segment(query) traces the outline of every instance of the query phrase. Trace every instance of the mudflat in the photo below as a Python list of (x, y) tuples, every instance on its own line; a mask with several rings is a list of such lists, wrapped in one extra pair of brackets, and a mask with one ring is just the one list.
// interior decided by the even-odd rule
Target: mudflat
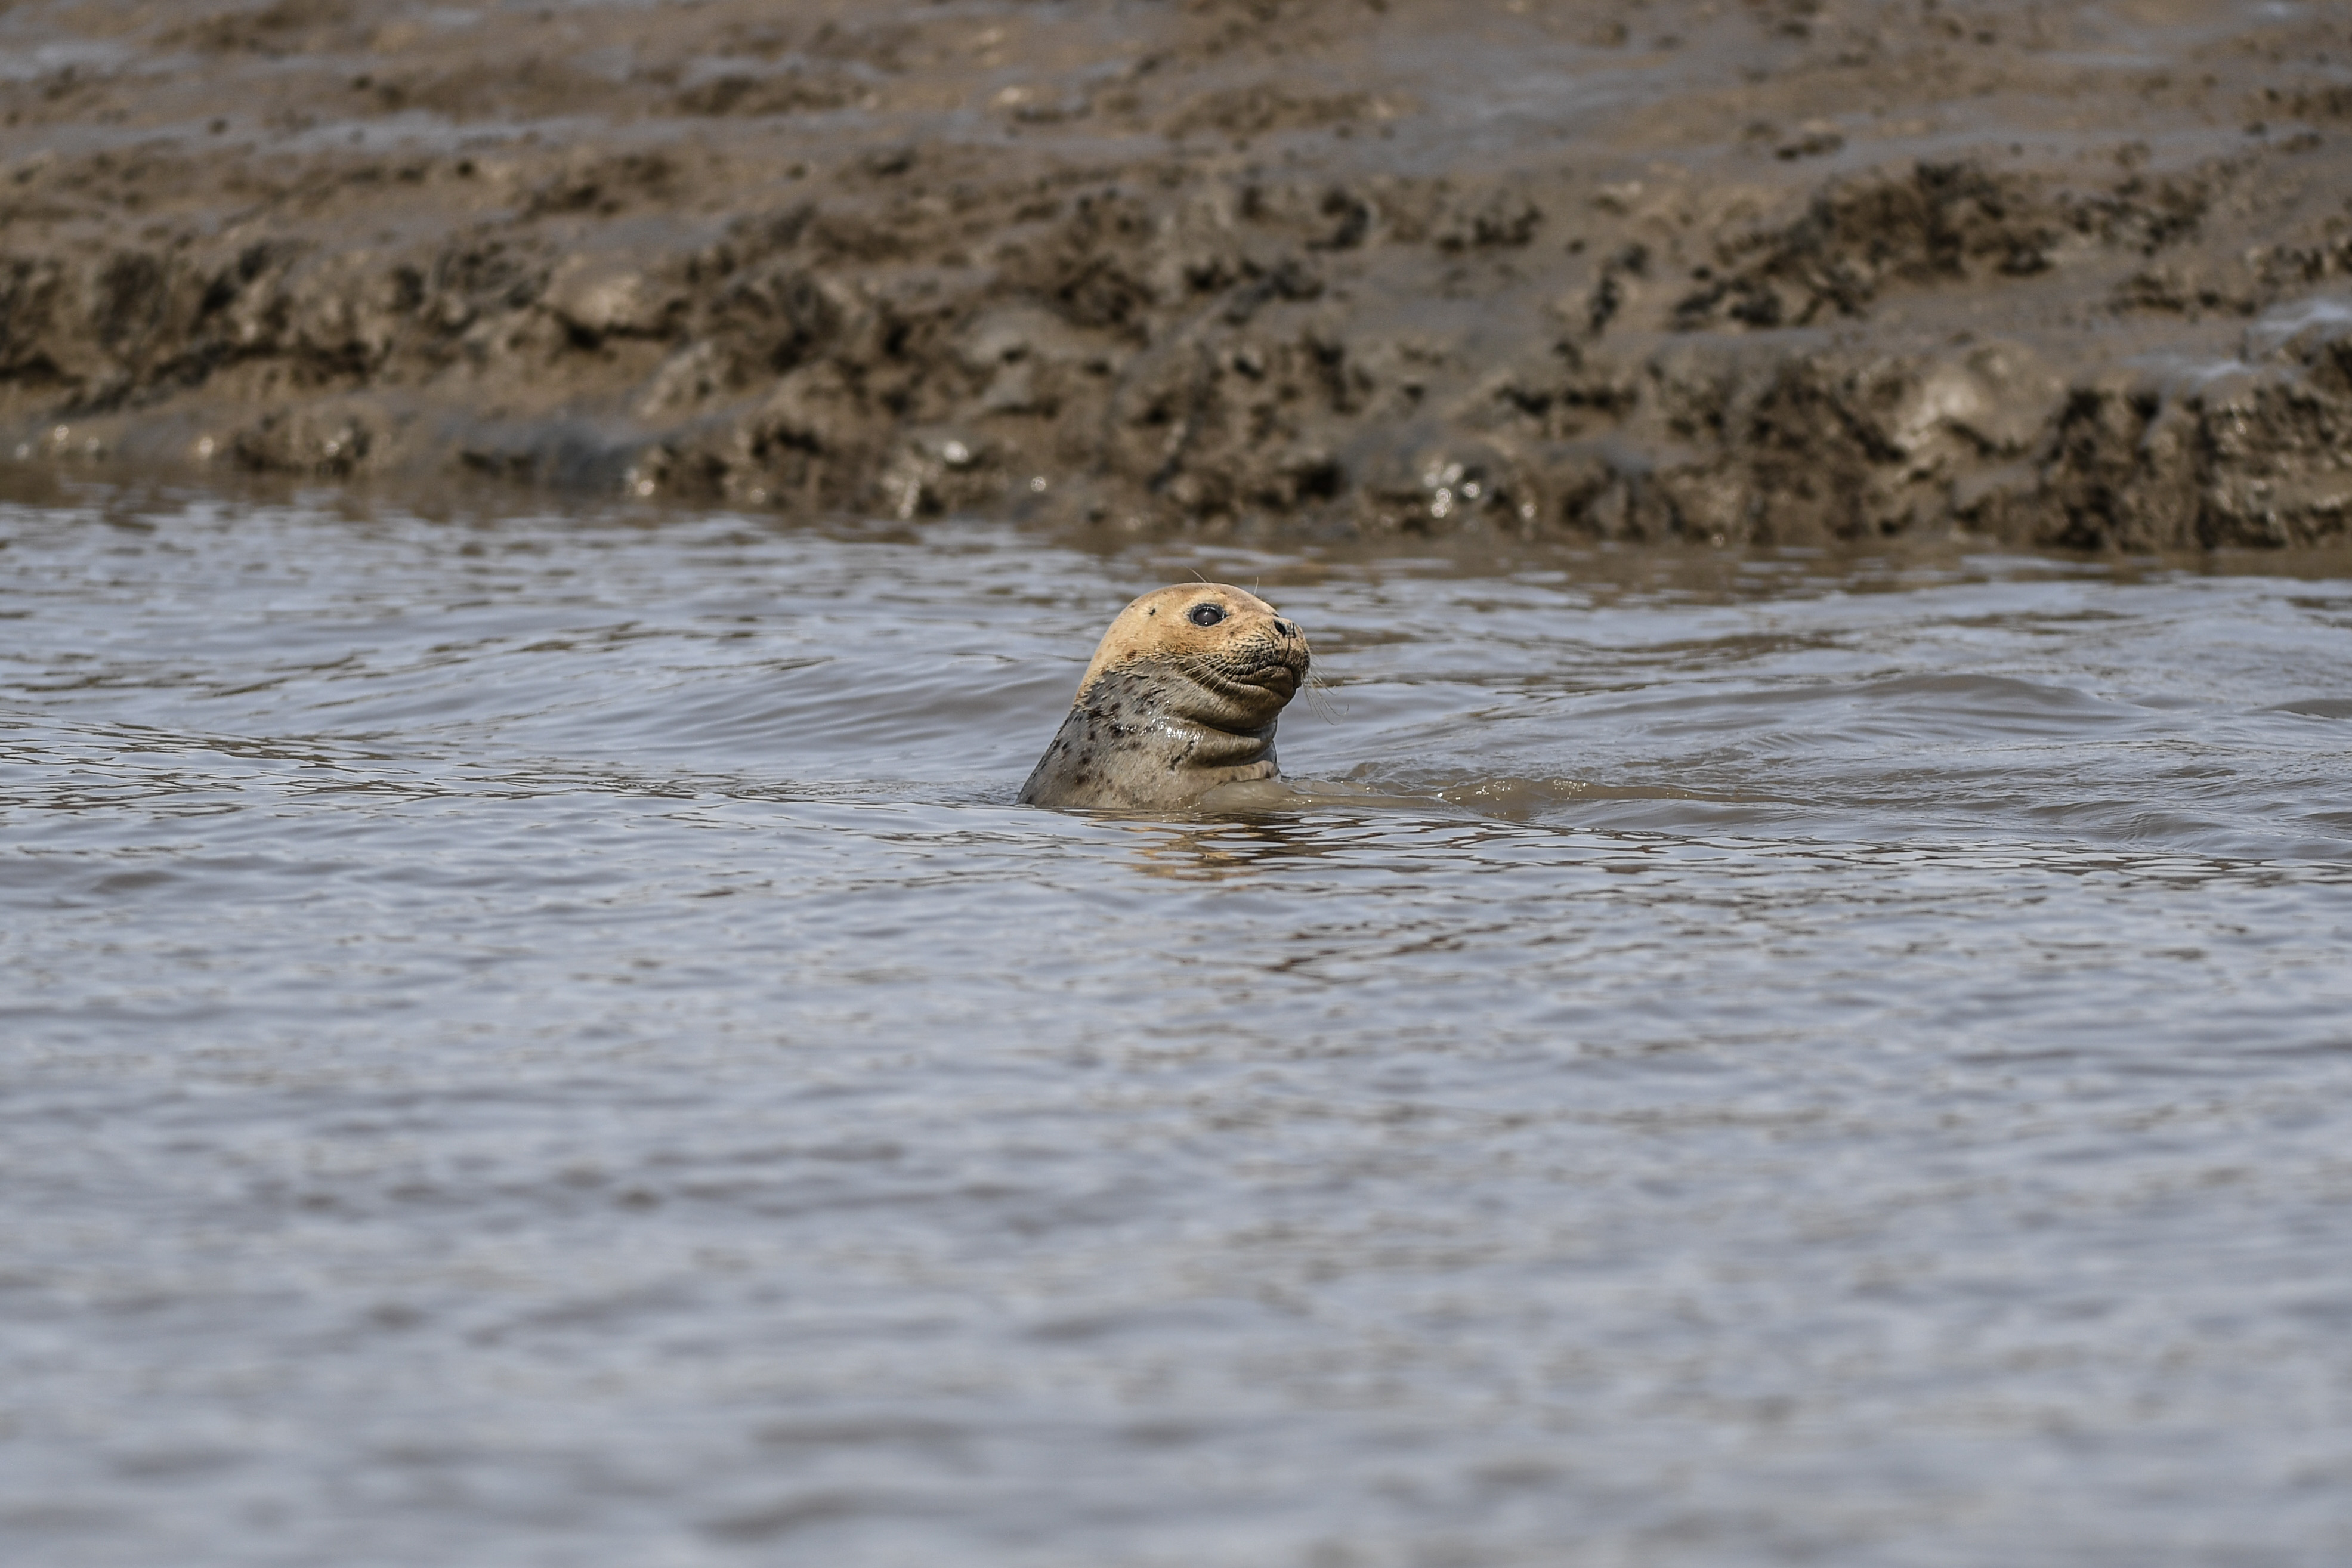
[(0, 14), (0, 465), (186, 465), (423, 481), (469, 474), (737, 507), (920, 517), (966, 512), (1120, 529), (1371, 535), (1412, 531), (1788, 544), (1913, 532), (2095, 549), (2324, 542), (2344, 537), (2352, 503), (2352, 6), (1836, 0), (1230, 0), (912, 5), (558, 0), (533, 5), (21, 0)]

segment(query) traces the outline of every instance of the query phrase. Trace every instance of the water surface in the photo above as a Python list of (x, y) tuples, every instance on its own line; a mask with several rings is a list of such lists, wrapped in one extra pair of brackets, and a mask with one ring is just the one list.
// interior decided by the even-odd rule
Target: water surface
[[(2335, 1564), (2352, 1553), (2352, 587), (2327, 561), (2070, 562), (1934, 552), (1901, 558), (1084, 548), (987, 526), (814, 530), (728, 516), (425, 518), (391, 508), (101, 491), (0, 513), (0, 1543), (42, 1564)], [(1132, 593), (1194, 572), (1259, 587), (1314, 638), (1330, 689), (1284, 720), (1287, 772), (1378, 788), (1389, 801), (1233, 820), (1101, 820), (1013, 806), (1103, 622)]]

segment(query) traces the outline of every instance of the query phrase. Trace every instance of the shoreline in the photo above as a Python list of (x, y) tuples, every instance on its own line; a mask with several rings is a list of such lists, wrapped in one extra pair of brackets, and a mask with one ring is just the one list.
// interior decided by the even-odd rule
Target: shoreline
[(0, 17), (12, 73), (0, 86), (0, 464), (99, 475), (207, 471), (422, 486), (486, 478), (688, 505), (906, 519), (969, 513), (1125, 535), (1374, 538), (1401, 535), (1780, 545), (1965, 535), (2004, 545), (2096, 550), (2333, 545), (2352, 528), (2352, 32), (2342, 15), (2210, 17), (2190, 5), (2012, 16), (2000, 5), (1382, 4), (859, 7), (581, 3), (528, 12), (294, 0), (173, 19), (121, 0), (68, 0)]

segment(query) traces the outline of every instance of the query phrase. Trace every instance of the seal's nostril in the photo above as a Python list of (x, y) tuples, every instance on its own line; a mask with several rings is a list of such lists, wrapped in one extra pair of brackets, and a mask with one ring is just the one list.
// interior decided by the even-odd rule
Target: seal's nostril
[(1275, 623), (1276, 628), (1280, 634), (1286, 637), (1294, 637), (1297, 635), (1297, 628), (1291, 623), (1286, 621), (1276, 620)]

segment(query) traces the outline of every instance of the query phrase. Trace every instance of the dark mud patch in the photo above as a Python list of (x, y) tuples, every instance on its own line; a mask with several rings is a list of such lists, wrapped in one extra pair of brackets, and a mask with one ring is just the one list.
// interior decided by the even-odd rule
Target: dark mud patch
[(921, 517), (964, 510), (1139, 529), (1549, 535), (1777, 542), (1955, 531), (2080, 548), (2316, 542), (2343, 537), (2352, 504), (2352, 163), (2344, 149), (2352, 30), (2334, 9), (1853, 5), (1241, 4), (855, 7), (581, 3), (530, 11), (297, 0), (189, 13), (86, 0), (0, 15), (0, 41), (44, 67), (0, 81), (0, 418), (18, 463), (183, 463), (328, 477), (480, 476), (745, 507)]

